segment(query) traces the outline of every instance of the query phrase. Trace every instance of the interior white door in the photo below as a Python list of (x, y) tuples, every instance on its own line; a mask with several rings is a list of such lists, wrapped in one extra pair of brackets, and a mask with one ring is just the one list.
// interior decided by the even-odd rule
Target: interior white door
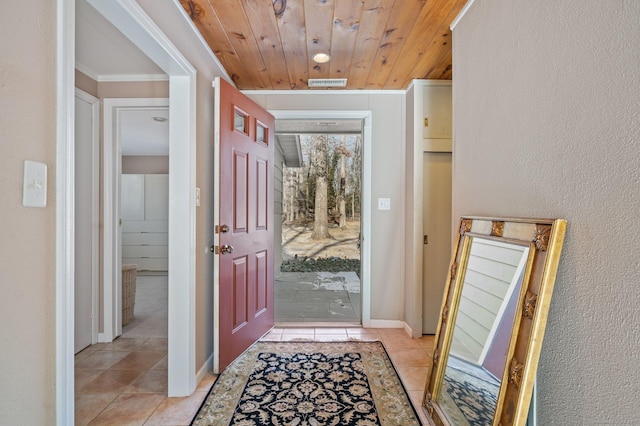
[(439, 318), (448, 266), (450, 261), (451, 253), (452, 155), (448, 152), (424, 152), (423, 157), (423, 229), (425, 237), (423, 253), (423, 334), (435, 334)]
[(75, 102), (75, 237), (75, 331), (74, 348), (75, 354), (94, 343), (93, 327), (94, 315), (93, 291), (94, 277), (97, 273), (97, 266), (93, 259), (96, 255), (96, 236), (94, 232), (94, 200), (97, 195), (94, 190), (95, 185), (94, 162), (94, 126), (98, 126), (94, 116), (94, 103), (88, 95), (76, 95)]

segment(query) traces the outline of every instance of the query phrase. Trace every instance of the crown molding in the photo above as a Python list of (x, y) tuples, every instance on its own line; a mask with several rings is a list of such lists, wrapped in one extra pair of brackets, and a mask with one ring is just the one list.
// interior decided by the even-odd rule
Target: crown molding
[(469, 0), (453, 21), (450, 26), (450, 30), (451, 28), (452, 32), (459, 22), (464, 16), (476, 0)]

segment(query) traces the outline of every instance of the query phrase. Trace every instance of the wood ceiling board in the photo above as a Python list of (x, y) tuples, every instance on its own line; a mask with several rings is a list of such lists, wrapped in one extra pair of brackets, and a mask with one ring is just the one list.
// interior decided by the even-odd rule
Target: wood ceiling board
[(331, 50), (331, 41), (334, 13), (334, 0), (304, 0), (304, 11), (306, 31), (306, 42), (308, 57), (304, 61), (308, 69), (308, 78), (329, 78), (329, 63), (317, 63), (312, 60), (313, 55), (317, 53), (326, 53), (332, 55)]
[(360, 89), (365, 87), (367, 82), (371, 65), (375, 58), (381, 40), (381, 36), (388, 20), (395, 0), (365, 0), (356, 39), (354, 52), (348, 78), (348, 89)]
[[(348, 78), (347, 89), (405, 89), (414, 78), (436, 78), (447, 79), (451, 77), (451, 35), (448, 27), (468, 0), (275, 0), (179, 0), (238, 88), (246, 90), (267, 89), (308, 89), (307, 80), (311, 78)], [(316, 64), (310, 57), (319, 51), (328, 52), (333, 58), (328, 64)]]
[[(256, 39), (248, 20), (241, 0), (226, 0), (224, 1), (216, 1), (210, 2), (211, 7), (218, 18), (238, 56), (244, 67), (244, 71), (248, 76), (247, 80), (250, 87), (261, 89), (271, 89), (271, 81), (264, 62), (260, 53)], [(244, 89), (248, 87), (242, 85), (238, 85), (238, 89)]]
[(305, 23), (304, 10), (302, 5), (297, 2), (288, 2), (285, 10), (277, 19), (279, 30), (284, 52), (286, 52), (286, 59), (291, 89), (307, 89), (308, 69), (307, 63), (308, 59), (307, 53)]
[[(442, 11), (449, 9), (449, 13), (445, 16), (438, 16), (437, 19), (433, 19), (433, 26), (439, 25), (437, 29), (428, 35), (427, 39), (432, 41), (425, 43), (426, 49), (422, 51), (418, 61), (408, 75), (424, 78), (432, 74), (433, 70), (440, 66), (442, 60), (451, 54), (452, 46), (452, 37), (450, 25), (464, 6), (467, 0), (448, 0), (449, 4), (442, 7)], [(410, 84), (410, 79), (405, 77), (405, 84)]]
[(362, 2), (358, 1), (356, 2), (349, 0), (337, 0), (334, 10), (333, 29), (332, 34), (331, 47), (332, 56), (329, 69), (331, 78), (347, 78), (349, 74), (351, 64), (361, 17), (362, 13)]
[(400, 58), (400, 52), (410, 33), (425, 4), (425, 0), (403, 0), (401, 6), (397, 4), (393, 7), (382, 38), (374, 60), (371, 66), (366, 88), (369, 89), (398, 89), (402, 88), (400, 85), (396, 86), (387, 85), (387, 78), (396, 61)]
[(415, 62), (420, 60), (427, 48), (432, 42), (428, 42), (435, 36), (439, 29), (440, 24), (449, 13), (451, 0), (430, 0), (422, 9), (418, 18), (412, 30), (408, 35), (406, 41), (402, 47), (399, 54), (400, 58), (407, 57), (412, 57), (415, 61), (396, 61), (393, 66), (388, 76), (387, 84), (402, 87), (406, 79), (411, 73), (415, 66)]
[(450, 80), (452, 79), (452, 53), (451, 49), (448, 49), (445, 55), (435, 67), (428, 74), (424, 75), (424, 79)]
[(247, 19), (251, 23), (253, 35), (254, 35), (264, 63), (267, 64), (267, 72), (270, 78), (272, 89), (289, 89), (291, 84), (289, 80), (287, 66), (285, 57), (280, 40), (279, 30), (274, 11), (272, 0), (242, 0)]
[(181, 4), (198, 29), (205, 40), (211, 49), (231, 78), (236, 86), (246, 86), (244, 69), (241, 61), (234, 49), (216, 15), (207, 0), (180, 0)]

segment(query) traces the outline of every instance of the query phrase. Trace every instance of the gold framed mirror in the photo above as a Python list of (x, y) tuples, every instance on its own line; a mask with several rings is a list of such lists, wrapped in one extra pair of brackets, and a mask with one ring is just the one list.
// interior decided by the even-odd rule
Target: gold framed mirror
[(566, 221), (561, 219), (524, 219), (473, 217), (462, 217), (453, 251), (442, 304), (440, 319), (435, 338), (433, 361), (428, 373), (423, 405), (433, 424), (440, 426), (487, 425), (499, 426), (522, 425), (526, 423), (552, 293), (566, 229)]

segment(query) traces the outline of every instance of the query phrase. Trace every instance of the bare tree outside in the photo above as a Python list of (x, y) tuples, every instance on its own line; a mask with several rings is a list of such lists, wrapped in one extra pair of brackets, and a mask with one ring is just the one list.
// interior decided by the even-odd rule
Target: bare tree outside
[(283, 211), (282, 222), (283, 272), (324, 271), (328, 272), (347, 271), (360, 272), (360, 252), (361, 160), (361, 135), (300, 135), (300, 147), (303, 158), (303, 166), (295, 168), (283, 167)]
[(328, 150), (327, 135), (317, 135), (314, 142), (315, 152), (315, 194), (314, 217), (314, 226), (312, 235), (312, 239), (317, 240), (326, 238), (330, 238), (328, 227), (328, 182), (327, 178), (328, 174), (327, 153)]
[(340, 176), (338, 186), (338, 195), (337, 199), (338, 203), (338, 209), (340, 217), (339, 220), (339, 225), (340, 229), (345, 229), (346, 227), (346, 157), (350, 157), (351, 153), (346, 148), (346, 135), (341, 135), (341, 144), (337, 150), (340, 155)]

